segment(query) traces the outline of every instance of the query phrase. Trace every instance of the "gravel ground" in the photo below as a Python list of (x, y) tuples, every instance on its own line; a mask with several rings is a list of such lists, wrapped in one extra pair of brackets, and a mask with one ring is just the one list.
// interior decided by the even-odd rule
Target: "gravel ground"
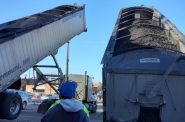
[[(20, 115), (16, 120), (4, 120), (0, 119), (0, 122), (40, 122), (41, 118), (42, 118), (43, 114), (40, 114), (36, 112), (38, 107), (38, 105), (31, 104), (25, 109), (27, 110), (23, 110)], [(90, 115), (90, 122), (103, 122), (103, 116), (102, 111), (103, 113), (102, 105), (100, 102), (98, 105), (97, 113), (93, 114)]]
[(90, 122), (103, 122), (103, 107), (102, 103), (98, 103), (98, 108), (96, 113), (95, 114), (91, 114), (90, 117)]

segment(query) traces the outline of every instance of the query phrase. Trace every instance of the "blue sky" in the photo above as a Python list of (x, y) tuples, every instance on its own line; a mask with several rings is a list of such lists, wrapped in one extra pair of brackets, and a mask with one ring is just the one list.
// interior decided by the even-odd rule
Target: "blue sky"
[[(181, 32), (185, 33), (185, 14), (184, 16), (185, 7), (184, 9), (185, 1), (183, 0), (125, 0), (0, 0), (0, 23), (2, 23), (30, 15), (50, 9), (61, 5), (77, 3), (80, 4), (86, 4), (86, 20), (88, 31), (77, 36), (71, 40), (70, 47), (70, 60), (69, 73), (76, 74), (83, 74), (86, 70), (90, 76), (93, 76), (95, 81), (102, 81), (102, 69), (101, 60), (106, 47), (114, 27), (119, 12), (121, 8), (124, 8), (138, 5), (153, 6), (159, 10), (163, 14), (173, 23), (176, 25)], [(56, 57), (64, 73), (65, 73), (66, 57), (66, 44), (60, 48), (58, 53)], [(52, 62), (49, 57), (40, 62), (42, 64), (48, 64)], [(48, 73), (54, 73), (54, 71), (47, 70)]]

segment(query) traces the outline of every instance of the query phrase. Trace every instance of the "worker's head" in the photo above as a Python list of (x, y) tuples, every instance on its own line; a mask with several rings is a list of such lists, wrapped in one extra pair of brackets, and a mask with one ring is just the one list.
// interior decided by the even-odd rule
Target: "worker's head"
[(72, 99), (74, 97), (77, 86), (77, 83), (73, 81), (67, 81), (65, 82), (61, 85), (59, 89), (60, 95), (62, 99)]

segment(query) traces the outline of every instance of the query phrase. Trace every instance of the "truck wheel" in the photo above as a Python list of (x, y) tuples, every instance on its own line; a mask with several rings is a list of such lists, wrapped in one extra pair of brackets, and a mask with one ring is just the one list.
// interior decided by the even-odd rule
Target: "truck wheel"
[(91, 113), (96, 113), (97, 108), (97, 104), (95, 102), (92, 107)]
[(0, 112), (2, 118), (11, 120), (16, 119), (19, 115), (21, 110), (22, 102), (21, 98), (18, 94), (14, 93), (4, 93), (3, 98), (3, 100), (1, 102), (0, 109), (1, 107)]
[(92, 111), (91, 109), (91, 113), (96, 113), (97, 108), (96, 107), (93, 107)]
[(89, 111), (92, 113), (96, 113), (97, 107), (97, 106), (96, 102), (93, 102), (89, 103)]

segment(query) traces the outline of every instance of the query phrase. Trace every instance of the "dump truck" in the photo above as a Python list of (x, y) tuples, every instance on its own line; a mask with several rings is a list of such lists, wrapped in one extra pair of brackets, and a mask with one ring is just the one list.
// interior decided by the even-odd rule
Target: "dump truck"
[[(21, 110), (21, 97), (17, 94), (11, 93), (7, 93), (5, 89), (20, 89), (21, 83), (20, 75), (37, 64), (39, 62), (48, 56), (52, 55), (56, 64), (55, 68), (59, 66), (54, 57), (60, 47), (71, 40), (75, 36), (80, 34), (83, 32), (87, 31), (86, 27), (85, 16), (85, 5), (63, 5), (37, 14), (36, 14), (19, 19), (1, 24), (0, 25), (0, 58), (1, 56), (0, 65), (0, 119), (13, 119), (17, 118)], [(40, 73), (37, 67), (35, 69)], [(62, 69), (58, 68), (60, 72), (60, 74)]]
[[(77, 82), (78, 86), (76, 90), (76, 92), (74, 97), (77, 101), (78, 100), (84, 104), (91, 113), (96, 113), (97, 108), (97, 104), (95, 100), (93, 99), (92, 98), (92, 97), (94, 93), (94, 92), (92, 79), (93, 78), (86, 74), (88, 73), (86, 71), (85, 74), (70, 74), (68, 75), (68, 79), (69, 81), (73, 81)], [(42, 101), (42, 102), (39, 106), (37, 112), (40, 113), (44, 114), (50, 109), (53, 104), (55, 104), (56, 101), (58, 101), (58, 99), (53, 98), (55, 99), (46, 99)]]
[(106, 122), (185, 122), (185, 81), (185, 37), (170, 20), (169, 20), (154, 7), (136, 6), (135, 7), (123, 8), (120, 12), (115, 26), (106, 49), (102, 60), (103, 68), (102, 72), (103, 76), (103, 121)]

